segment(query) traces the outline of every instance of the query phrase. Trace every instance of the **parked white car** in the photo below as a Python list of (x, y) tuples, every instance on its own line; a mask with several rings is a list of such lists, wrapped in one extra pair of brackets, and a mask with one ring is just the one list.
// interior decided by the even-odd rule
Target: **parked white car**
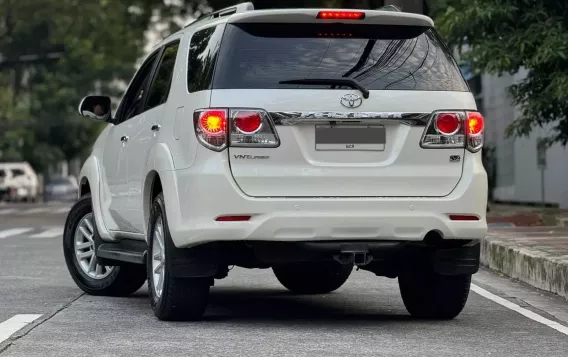
[(0, 163), (0, 196), (11, 201), (30, 201), (34, 202), (37, 200), (39, 191), (39, 182), (37, 174), (29, 163), (25, 162), (13, 162), (9, 163)]
[(462, 311), (467, 299), (472, 275), (479, 269), (480, 241), (486, 233), (487, 176), (481, 160), (485, 122), (456, 63), (426, 16), (388, 11), (295, 9), (254, 11), (248, 2), (205, 16), (158, 44), (133, 78), (116, 113), (112, 114), (110, 97), (88, 95), (78, 107), (82, 115), (109, 123), (98, 139), (79, 176), (81, 198), (69, 213), (64, 235), (65, 258), (72, 277), (80, 288), (93, 295), (128, 295), (138, 290), (148, 278), (151, 306), (158, 319), (199, 319), (206, 310), (208, 293), (215, 280), (227, 277), (230, 266), (272, 269), (283, 286), (296, 293), (325, 294), (342, 287), (355, 266), (382, 276), (398, 279), (402, 297), (409, 312), (416, 317), (452, 319)]

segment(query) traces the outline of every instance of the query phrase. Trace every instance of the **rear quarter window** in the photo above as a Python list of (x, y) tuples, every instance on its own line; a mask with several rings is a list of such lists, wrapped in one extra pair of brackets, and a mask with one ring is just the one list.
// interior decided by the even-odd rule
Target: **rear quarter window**
[(213, 89), (289, 89), (340, 88), (320, 85), (293, 85), (279, 83), (287, 80), (311, 78), (350, 78), (358, 81), (369, 90), (462, 91), (469, 91), (468, 86), (450, 52), (432, 28), (386, 25), (281, 24), (256, 24), (228, 24), (225, 31), (214, 78)]
[(188, 61), (188, 91), (191, 93), (211, 89), (215, 63), (216, 62), (224, 29), (224, 25), (217, 26), (201, 30), (194, 33), (190, 41)]

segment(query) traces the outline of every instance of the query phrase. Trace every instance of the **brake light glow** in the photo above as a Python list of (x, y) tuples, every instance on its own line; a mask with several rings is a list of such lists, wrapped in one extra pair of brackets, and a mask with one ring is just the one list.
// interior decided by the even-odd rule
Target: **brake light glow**
[(472, 135), (476, 135), (480, 133), (484, 128), (484, 119), (482, 115), (480, 113), (476, 112), (467, 112), (467, 134)]
[(263, 122), (261, 115), (258, 111), (253, 111), (249, 112), (245, 111), (240, 111), (233, 119), (233, 123), (236, 129), (240, 132), (244, 134), (253, 134), (257, 132), (261, 129)]
[(211, 110), (207, 111), (204, 111), (199, 119), (199, 123), (202, 129), (208, 134), (212, 135), (219, 134), (223, 134), (226, 132), (227, 122), (227, 116), (226, 111), (222, 110)]
[(453, 135), (459, 130), (460, 126), (460, 120), (459, 116), (455, 113), (441, 113), (436, 117), (435, 122), (436, 128), (441, 134), (446, 135)]
[(354, 20), (361, 20), (365, 18), (365, 14), (364, 12), (356, 11), (320, 11), (317, 16), (318, 19), (331, 19)]

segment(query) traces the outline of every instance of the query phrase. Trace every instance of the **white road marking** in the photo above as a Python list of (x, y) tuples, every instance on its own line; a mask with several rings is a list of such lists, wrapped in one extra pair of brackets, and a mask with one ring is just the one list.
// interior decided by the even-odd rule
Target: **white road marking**
[(26, 210), (21, 212), (23, 214), (33, 214), (46, 212), (50, 211), (50, 209), (49, 207), (46, 207), (42, 208), (35, 208)]
[(65, 213), (66, 213), (71, 209), (68, 207), (64, 207), (66, 208), (61, 208), (57, 209), (50, 213), (58, 214)]
[(17, 211), (17, 209), (1, 209), (0, 211), (0, 215), (5, 215), (13, 213)]
[(503, 306), (520, 314), (534, 321), (538, 322), (547, 326), (563, 334), (568, 335), (568, 327), (565, 326), (557, 322), (548, 319), (538, 314), (524, 308), (510, 301), (493, 294), (490, 292), (474, 284), (471, 285), (471, 290), (480, 295)]
[(13, 229), (8, 229), (0, 231), (0, 239), (4, 239), (13, 236), (20, 235), (22, 234), (30, 231), (34, 229), (32, 228), (11, 228)]
[(37, 314), (20, 314), (15, 316), (1, 323), (0, 324), (0, 343), (1, 343), (8, 339), (12, 335), (30, 323), (31, 323), (43, 315)]
[(64, 229), (61, 227), (54, 227), (43, 231), (29, 236), (29, 238), (37, 239), (46, 238), (52, 238), (59, 237), (63, 235)]

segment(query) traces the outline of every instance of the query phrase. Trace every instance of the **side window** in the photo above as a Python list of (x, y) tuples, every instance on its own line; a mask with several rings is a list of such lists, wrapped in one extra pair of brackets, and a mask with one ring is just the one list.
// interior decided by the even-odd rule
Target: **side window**
[(11, 170), (12, 172), (12, 176), (15, 177), (24, 176), (25, 174), (25, 172), (23, 170), (19, 169), (13, 169)]
[(211, 87), (215, 64), (219, 50), (224, 27), (222, 26), (208, 28), (197, 32), (191, 37), (188, 64), (188, 89), (190, 93), (210, 89)]
[(4, 170), (0, 170), (0, 178), (5, 178), (6, 176), (6, 172)]
[(179, 45), (179, 40), (166, 46), (154, 79), (149, 90), (148, 99), (146, 107), (146, 110), (159, 106), (167, 101), (169, 94)]
[(142, 108), (144, 96), (147, 87), (150, 80), (155, 61), (156, 61), (158, 52), (155, 52), (145, 61), (136, 74), (122, 101), (117, 113), (117, 125), (143, 112)]

